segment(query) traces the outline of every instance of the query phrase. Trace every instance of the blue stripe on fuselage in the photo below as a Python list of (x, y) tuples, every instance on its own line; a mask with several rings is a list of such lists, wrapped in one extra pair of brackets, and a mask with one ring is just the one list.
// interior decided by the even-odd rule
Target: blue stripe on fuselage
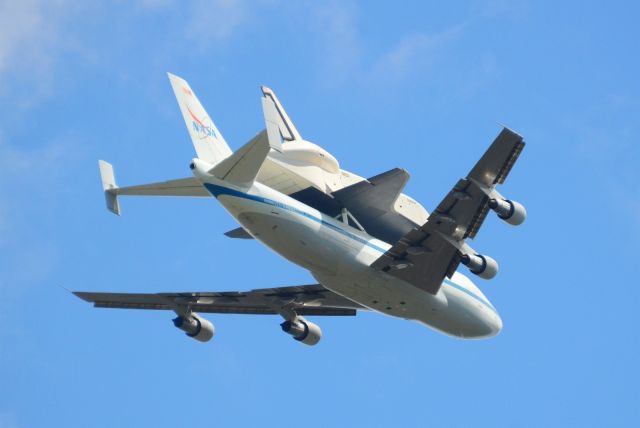
[(241, 192), (236, 190), (208, 183), (203, 184), (211, 194), (216, 197), (220, 195), (228, 195), (263, 203), (295, 213), (317, 222), (325, 226), (354, 240), (383, 253), (387, 251), (386, 250), (372, 243), (367, 240), (341, 228), (333, 224), (313, 215), (289, 205), (266, 198)]
[[(205, 188), (216, 198), (221, 195), (228, 195), (244, 199), (251, 200), (287, 210), (319, 223), (339, 233), (378, 251), (384, 254), (386, 250), (352, 233), (322, 219), (289, 205), (270, 199), (259, 196), (246, 193), (233, 189), (209, 183), (204, 183)], [(481, 303), (496, 313), (495, 309), (489, 302), (467, 289), (445, 277), (444, 284), (448, 285), (465, 293)]]

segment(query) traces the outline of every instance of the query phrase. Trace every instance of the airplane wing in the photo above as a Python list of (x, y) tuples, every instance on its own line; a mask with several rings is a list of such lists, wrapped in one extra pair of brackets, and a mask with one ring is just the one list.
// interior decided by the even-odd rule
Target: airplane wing
[(146, 309), (173, 310), (181, 306), (188, 306), (192, 311), (200, 313), (261, 314), (278, 314), (283, 306), (294, 310), (299, 315), (351, 316), (356, 315), (356, 310), (366, 310), (366, 308), (331, 291), (318, 284), (308, 285), (259, 289), (243, 292), (190, 292), (149, 294), (127, 293), (83, 292), (72, 292), (77, 296), (99, 308)]
[(504, 182), (525, 144), (521, 136), (505, 127), (466, 177), (458, 182), (429, 217), (425, 224), (408, 232), (384, 254), (372, 264), (373, 268), (387, 272), (433, 294), (437, 293), (445, 277), (451, 277), (461, 262), (466, 263), (474, 273), (481, 274), (486, 267), (488, 257), (476, 254), (464, 241), (468, 238), (474, 239), (490, 208), (495, 210), (502, 219), (514, 225), (522, 222), (527, 213), (521, 205), (504, 199), (495, 189), (496, 185)]

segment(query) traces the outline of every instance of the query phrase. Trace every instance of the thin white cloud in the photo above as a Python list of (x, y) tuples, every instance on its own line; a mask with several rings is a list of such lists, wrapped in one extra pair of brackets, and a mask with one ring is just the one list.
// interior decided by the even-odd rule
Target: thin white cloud
[(0, 413), (0, 428), (18, 428), (18, 426), (13, 416), (6, 413)]
[(339, 84), (360, 70), (363, 50), (357, 27), (357, 10), (353, 3), (346, 1), (334, 1), (315, 5), (312, 10), (314, 18), (313, 29), (318, 37), (320, 45), (318, 50), (319, 54), (318, 60), (324, 83), (334, 85)]
[(5, 73), (15, 68), (28, 67), (37, 71), (46, 70), (52, 63), (54, 54), (52, 50), (61, 42), (60, 27), (69, 10), (69, 2), (62, 0), (45, 1), (41, 0), (24, 0), (18, 1), (0, 0), (0, 73)]
[(0, 2), (0, 72), (6, 71), (12, 65), (23, 60), (25, 56), (33, 56), (32, 48), (36, 47), (43, 41), (41, 33), (47, 33), (46, 24), (41, 4), (35, 0), (15, 1), (5, 0)]
[(192, 42), (201, 49), (205, 49), (222, 43), (228, 41), (239, 28), (249, 20), (249, 8), (244, 0), (216, 0), (210, 1), (202, 0), (198, 0), (190, 3), (189, 10), (189, 18), (186, 24), (185, 33), (186, 38)]
[(138, 4), (144, 9), (150, 11), (156, 11), (164, 9), (173, 4), (175, 0), (138, 0)]
[(640, 235), (640, 191), (637, 185), (638, 169), (636, 163), (630, 160), (638, 158), (637, 137), (640, 133), (640, 126), (637, 122), (624, 119), (631, 117), (640, 117), (640, 104), (633, 90), (624, 93), (616, 92), (593, 98), (589, 108), (585, 108), (579, 113), (569, 111), (560, 117), (568, 132), (575, 136), (575, 141), (571, 142), (573, 153), (583, 165), (583, 169), (598, 177), (598, 186), (594, 190), (598, 195), (594, 206), (597, 211), (600, 204), (609, 207), (616, 207), (615, 212), (627, 227), (625, 231)]
[(68, 145), (63, 142), (53, 142), (36, 149), (30, 150), (24, 150), (6, 142), (0, 138), (0, 179), (4, 180), (18, 178), (26, 173), (25, 171), (38, 171), (43, 174), (51, 174), (62, 167), (62, 162), (69, 153), (73, 151)]
[(25, 198), (30, 199), (36, 191), (37, 186), (34, 180), (33, 172), (37, 170), (37, 177), (46, 177), (50, 185), (56, 182), (65, 164), (78, 150), (72, 147), (69, 143), (61, 141), (55, 141), (35, 149), (20, 148), (15, 145), (8, 143), (0, 136), (0, 182), (10, 184), (10, 186), (0, 188), (0, 249), (11, 246), (18, 238), (21, 226), (20, 221), (20, 201)]
[(355, 3), (348, 1), (332, 1), (311, 5), (311, 28), (319, 44), (316, 49), (318, 68), (321, 82), (328, 86), (339, 86), (347, 82), (364, 82), (368, 84), (377, 84), (381, 81), (388, 83), (390, 79), (399, 81), (417, 72), (424, 72), (442, 57), (442, 50), (459, 37), (464, 31), (466, 23), (458, 24), (439, 32), (415, 32), (404, 35), (396, 44), (386, 51), (377, 49), (377, 46), (368, 46), (360, 33), (358, 26), (358, 9)]
[(441, 51), (460, 35), (465, 28), (465, 24), (460, 24), (438, 33), (432, 34), (422, 32), (410, 34), (404, 37), (390, 50), (384, 54), (374, 63), (369, 73), (370, 77), (375, 80), (382, 79), (400, 79), (416, 71), (423, 72), (437, 61), (441, 55)]
[[(78, 155), (78, 148), (69, 143), (67, 138), (49, 142), (37, 148), (28, 148), (8, 143), (0, 137), (0, 183), (7, 183), (0, 187), (0, 254), (2, 254), (0, 292), (3, 298), (0, 302), (0, 323), (5, 308), (10, 307), (17, 298), (33, 287), (44, 283), (56, 269), (60, 256), (57, 244), (40, 233), (43, 225), (30, 223), (56, 214), (60, 208), (57, 198), (58, 192), (50, 191), (68, 183), (66, 166)], [(47, 186), (42, 186), (43, 177)], [(40, 213), (34, 217), (35, 212)]]
[(51, 92), (53, 79), (52, 69), (61, 53), (72, 44), (65, 36), (64, 25), (73, 10), (77, 8), (74, 4), (66, 0), (22, 0), (18, 1), (0, 0), (0, 96), (13, 97), (16, 87), (20, 87), (22, 96), (18, 100), (17, 108), (28, 106), (36, 99)]
[(528, 0), (484, 0), (479, 2), (477, 8), (482, 16), (490, 18), (505, 17), (511, 19), (519, 19), (525, 16), (529, 11), (531, 7)]

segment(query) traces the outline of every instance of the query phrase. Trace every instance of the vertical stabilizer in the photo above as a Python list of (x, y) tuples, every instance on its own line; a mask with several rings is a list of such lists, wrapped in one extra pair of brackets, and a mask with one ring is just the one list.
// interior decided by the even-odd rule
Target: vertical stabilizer
[(283, 140), (286, 141), (303, 140), (297, 129), (289, 117), (273, 90), (263, 85), (261, 88), (264, 97), (263, 102), (263, 109), (266, 102), (270, 101), (273, 105), (274, 109), (274, 115), (277, 119), (278, 126)]
[(282, 144), (284, 141), (284, 137), (282, 133), (281, 121), (278, 113), (277, 108), (272, 99), (265, 96), (262, 99), (263, 115), (264, 113), (265, 124), (268, 137), (271, 148), (279, 152), (282, 152)]
[(183, 79), (168, 72), (169, 78), (196, 152), (199, 158), (211, 164), (215, 164), (228, 157), (232, 152), (221, 134), (199, 101), (187, 82)]

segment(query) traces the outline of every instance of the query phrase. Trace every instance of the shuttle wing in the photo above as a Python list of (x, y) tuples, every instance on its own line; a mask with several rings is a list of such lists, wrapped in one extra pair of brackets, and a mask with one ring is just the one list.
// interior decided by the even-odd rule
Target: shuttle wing
[(459, 180), (430, 216), (425, 224), (408, 232), (384, 254), (372, 264), (373, 268), (384, 271), (431, 293), (437, 293), (445, 277), (451, 277), (457, 268), (463, 256), (474, 252), (464, 241), (468, 238), (474, 239), (489, 210), (489, 200), (502, 197), (495, 190), (495, 186), (504, 182), (525, 144), (521, 136), (505, 127), (465, 179)]
[(283, 307), (294, 309), (297, 314), (302, 315), (351, 316), (356, 315), (356, 310), (367, 310), (360, 305), (336, 294), (319, 284), (260, 289), (243, 292), (189, 292), (148, 294), (126, 293), (92, 292), (72, 292), (77, 296), (99, 308), (143, 309), (172, 310), (181, 306), (187, 306), (196, 313), (265, 314), (278, 314)]
[(395, 168), (386, 172), (343, 188), (332, 193), (333, 198), (353, 215), (363, 227), (367, 233), (386, 242), (394, 242), (418, 225), (395, 211), (393, 207), (409, 178), (408, 172), (402, 169)]

